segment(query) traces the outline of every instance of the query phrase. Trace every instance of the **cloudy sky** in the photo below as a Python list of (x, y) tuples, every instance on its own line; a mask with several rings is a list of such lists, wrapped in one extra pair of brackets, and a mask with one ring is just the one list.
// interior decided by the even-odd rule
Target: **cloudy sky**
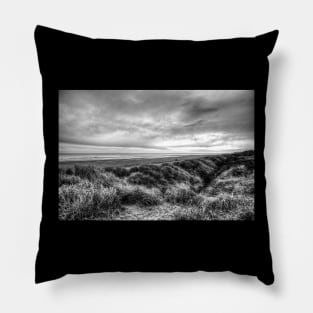
[(182, 154), (227, 152), (251, 149), (254, 147), (254, 90), (248, 90), (91, 90), (59, 90), (59, 154), (78, 153), (173, 153)]

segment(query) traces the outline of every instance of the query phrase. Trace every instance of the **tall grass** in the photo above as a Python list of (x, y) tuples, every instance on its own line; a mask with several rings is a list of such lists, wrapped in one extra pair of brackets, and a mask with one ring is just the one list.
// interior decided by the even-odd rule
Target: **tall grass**
[(146, 210), (152, 217), (158, 212), (158, 216), (162, 216), (162, 212), (166, 212), (165, 219), (206, 220), (254, 220), (254, 162), (253, 153), (248, 152), (208, 157), (198, 159), (167, 162), (160, 164), (143, 165), (127, 167), (120, 167), (100, 168), (92, 166), (82, 166), (76, 165), (70, 168), (59, 170), (59, 218), (63, 220), (91, 220), (95, 219), (104, 220), (120, 218), (127, 218), (127, 212), (133, 208), (142, 212)]
[(225, 194), (217, 197), (204, 198), (202, 202), (197, 206), (188, 206), (184, 208), (181, 208), (175, 212), (175, 218), (181, 220), (190, 220), (194, 219), (207, 220), (254, 220), (254, 202), (250, 199), (242, 197), (236, 197)]
[(151, 189), (143, 187), (127, 185), (122, 186), (124, 187), (119, 187), (118, 190), (118, 194), (122, 203), (128, 205), (136, 205), (146, 207), (154, 206), (157, 205), (161, 203), (160, 196), (160, 192), (159, 190), (155, 188)]
[(121, 208), (120, 200), (117, 194), (116, 189), (112, 188), (96, 187), (92, 184), (86, 181), (73, 185), (67, 185), (65, 184), (59, 187), (59, 218), (62, 220), (67, 220), (102, 219), (111, 219), (118, 213)]

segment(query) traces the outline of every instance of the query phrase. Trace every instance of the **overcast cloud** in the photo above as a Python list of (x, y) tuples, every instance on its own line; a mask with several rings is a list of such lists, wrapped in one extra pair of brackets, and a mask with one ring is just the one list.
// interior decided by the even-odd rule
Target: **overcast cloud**
[(181, 153), (185, 154), (236, 151), (254, 149), (254, 90), (167, 90), (71, 90), (60, 90), (59, 95), (59, 145), (60, 153)]

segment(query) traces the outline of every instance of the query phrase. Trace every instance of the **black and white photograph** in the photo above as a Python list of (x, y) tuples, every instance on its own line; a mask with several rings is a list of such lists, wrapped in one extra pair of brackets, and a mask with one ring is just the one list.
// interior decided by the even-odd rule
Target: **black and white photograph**
[(7, 313), (209, 313), (313, 313), (312, 288), (313, 266), (312, 187), (313, 133), (312, 76), (313, 62), (312, 17), (313, 1), (217, 1), (145, 0), (65, 1), (14, 0), (1, 2), (1, 128), (1, 255), (0, 312)]
[(254, 219), (254, 90), (59, 90), (59, 220), (66, 220), (250, 220)]

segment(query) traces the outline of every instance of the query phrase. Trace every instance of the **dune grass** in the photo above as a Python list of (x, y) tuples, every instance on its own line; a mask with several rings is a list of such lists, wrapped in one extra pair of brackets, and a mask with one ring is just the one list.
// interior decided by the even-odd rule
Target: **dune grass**
[(63, 184), (59, 189), (59, 218), (65, 220), (72, 220), (95, 219), (101, 218), (106, 219), (112, 219), (121, 209), (121, 204), (120, 199), (117, 194), (116, 189), (111, 187), (107, 188), (101, 186), (97, 186), (87, 181), (81, 181), (80, 183), (72, 185)]
[(110, 167), (82, 166), (76, 165), (70, 168), (59, 168), (59, 219), (64, 220), (94, 220), (137, 219), (190, 220), (254, 220), (254, 152), (239, 153), (192, 159), (125, 167)]

